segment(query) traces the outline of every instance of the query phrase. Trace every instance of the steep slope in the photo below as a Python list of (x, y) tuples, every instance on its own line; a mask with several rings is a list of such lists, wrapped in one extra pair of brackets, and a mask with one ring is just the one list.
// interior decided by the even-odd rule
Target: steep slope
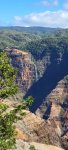
[[(19, 129), (18, 136), (17, 138), (20, 139), (25, 139), (23, 140), (30, 141), (40, 142), (43, 143), (50, 144), (58, 146), (62, 145), (60, 144), (60, 140), (59, 137), (56, 131), (56, 126), (55, 122), (46, 122), (42, 119), (33, 114), (28, 111), (25, 111), (26, 113), (25, 117), (24, 117), (22, 121), (21, 119), (18, 123), (17, 121), (16, 128)], [(24, 138), (23, 138), (22, 133), (24, 136)], [(20, 134), (21, 131), (22, 134)], [(26, 140), (25, 138), (26, 136)]]
[[(57, 85), (50, 93), (46, 98), (40, 107), (40, 113), (44, 114), (44, 118), (52, 118), (56, 117), (56, 119), (59, 115), (62, 107), (62, 105), (64, 102), (64, 101), (68, 95), (68, 76), (65, 76), (64, 79), (58, 82)], [(50, 111), (48, 112), (47, 108), (49, 104), (50, 108)]]
[(5, 50), (10, 58), (11, 60), (11, 62), (13, 66), (17, 71), (17, 77), (16, 81), (19, 86), (19, 90), (25, 93), (31, 86), (34, 82), (36, 79), (36, 71), (35, 64), (33, 63), (31, 54), (24, 51), (22, 51), (15, 49), (10, 49), (9, 48), (5, 49)]
[[(23, 115), (21, 115), (21, 119), (14, 123), (14, 124), (16, 127), (16, 133), (17, 131), (16, 139), (18, 140), (22, 140), (28, 142), (36, 142), (41, 143), (54, 145), (60, 147), (61, 145), (60, 141), (60, 137), (59, 137), (57, 132), (56, 131), (56, 125), (54, 121), (53, 122), (47, 121), (46, 121), (43, 119), (42, 119), (36, 115), (27, 110), (23, 110), (22, 113), (25, 113), (24, 117)], [(11, 102), (9, 99), (5, 99), (3, 102), (3, 99), (1, 103), (4, 103), (8, 105), (8, 108), (6, 112), (4, 113), (8, 112), (7, 113), (12, 110), (13, 110), (16, 105), (21, 104), (21, 102), (15, 101), (14, 102), (13, 98)]]
[[(33, 96), (35, 100), (33, 106), (31, 107), (31, 111), (35, 112), (37, 109), (38, 108), (42, 105), (43, 101), (46, 101), (46, 97), (50, 94), (53, 89), (55, 89), (59, 81), (63, 79), (64, 77), (64, 76), (68, 75), (68, 66), (67, 68), (68, 64), (68, 53), (66, 52), (65, 52), (62, 57), (61, 61), (58, 63), (57, 56), (56, 58), (54, 54), (51, 58), (51, 56), (50, 54), (51, 59), (50, 60), (50, 65), (49, 63), (46, 69), (45, 67), (45, 71), (42, 77), (32, 86), (31, 87), (26, 94), (26, 96), (31, 95)], [(67, 87), (68, 89), (68, 84)]]
[[(66, 52), (62, 55), (62, 59), (60, 55), (59, 58), (56, 55), (52, 54), (45, 57), (46, 66), (45, 64), (44, 67), (46, 67), (41, 69), (44, 70), (45, 68), (45, 71), (42, 77), (39, 79), (40, 76), (38, 74), (38, 66), (36, 62), (34, 62), (34, 60), (31, 54), (26, 52), (15, 49), (8, 49), (8, 48), (4, 50), (8, 53), (8, 54), (11, 59), (11, 62), (14, 67), (18, 70), (17, 80), (16, 81), (18, 84), (20, 88), (20, 92), (21, 91), (25, 93), (26, 93), (25, 97), (32, 95), (34, 99), (34, 103), (30, 108), (30, 109), (32, 112), (36, 112), (37, 116), (38, 114), (42, 117), (46, 119), (47, 117), (48, 119), (50, 114), (50, 118), (54, 118), (54, 116), (58, 117), (60, 113), (61, 107), (61, 105), (68, 95), (68, 75), (67, 77), (68, 71), (68, 66), (67, 68), (68, 62), (68, 53)], [(53, 114), (55, 108), (55, 112), (53, 116)], [(60, 60), (59, 62), (57, 61)], [(58, 112), (57, 110), (58, 107)]]

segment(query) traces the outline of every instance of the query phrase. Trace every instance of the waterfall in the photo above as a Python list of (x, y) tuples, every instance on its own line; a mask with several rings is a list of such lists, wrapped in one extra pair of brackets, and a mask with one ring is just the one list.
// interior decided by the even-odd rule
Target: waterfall
[(38, 73), (36, 64), (34, 64), (35, 68), (35, 72), (36, 82), (38, 79)]

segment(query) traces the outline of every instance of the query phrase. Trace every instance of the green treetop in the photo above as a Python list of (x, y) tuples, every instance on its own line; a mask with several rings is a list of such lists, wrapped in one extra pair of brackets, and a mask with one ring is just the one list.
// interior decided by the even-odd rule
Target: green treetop
[(17, 85), (15, 84), (16, 74), (15, 76), (15, 71), (11, 64), (10, 65), (10, 61), (6, 53), (7, 52), (1, 52), (0, 55), (0, 98), (5, 98), (9, 96), (10, 95), (12, 95), (16, 93), (17, 91)]

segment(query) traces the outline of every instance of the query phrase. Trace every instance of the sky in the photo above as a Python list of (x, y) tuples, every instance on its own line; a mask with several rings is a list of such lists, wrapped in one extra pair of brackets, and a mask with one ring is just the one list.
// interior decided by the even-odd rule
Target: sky
[(25, 26), (27, 27), (32, 26), (36, 26), (51, 27), (55, 27), (68, 28), (68, 0), (0, 0), (0, 26)]

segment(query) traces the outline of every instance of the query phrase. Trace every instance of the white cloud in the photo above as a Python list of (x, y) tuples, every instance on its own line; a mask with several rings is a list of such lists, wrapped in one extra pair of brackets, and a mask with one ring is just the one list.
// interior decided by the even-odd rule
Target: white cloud
[(22, 26), (36, 26), (51, 27), (57, 27), (68, 28), (68, 11), (63, 10), (59, 10), (57, 11), (48, 11), (37, 13), (32, 13), (21, 17), (19, 16), (15, 16), (13, 22), (14, 22), (13, 25)]

